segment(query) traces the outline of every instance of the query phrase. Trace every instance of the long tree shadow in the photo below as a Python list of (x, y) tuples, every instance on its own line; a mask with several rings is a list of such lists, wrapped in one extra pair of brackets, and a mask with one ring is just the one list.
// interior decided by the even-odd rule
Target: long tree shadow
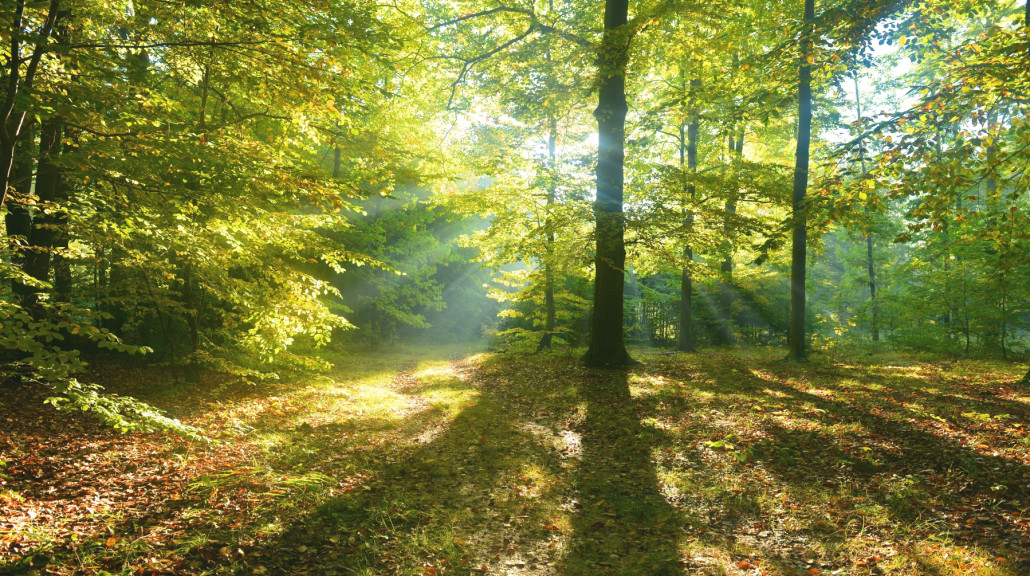
[(631, 396), (626, 372), (596, 372), (581, 380), (580, 395), (586, 402), (586, 418), (576, 427), (581, 436), (581, 461), (572, 478), (575, 494), (573, 505), (578, 511), (572, 519), (573, 534), (559, 572), (568, 576), (605, 573), (625, 575), (668, 575), (681, 573), (679, 558), (679, 545), (685, 521), (661, 494), (655, 466), (650, 456), (662, 431), (642, 424), (638, 408)]
[[(1007, 556), (1009, 564), (997, 573), (1018, 574), (1030, 569), (1030, 537), (1011, 522), (1021, 514), (1020, 504), (1030, 499), (1030, 490), (1024, 480), (1030, 476), (1030, 468), (1014, 459), (979, 450), (948, 437), (926, 430), (896, 401), (870, 411), (872, 392), (864, 391), (863, 406), (835, 395), (833, 381), (806, 381), (819, 371), (758, 362), (754, 366), (712, 369), (703, 365), (693, 374), (688, 388), (709, 396), (717, 411), (732, 415), (727, 422), (742, 418), (750, 419), (738, 424), (752, 436), (739, 441), (747, 447), (747, 458), (791, 487), (792, 492), (813, 502), (835, 502), (826, 515), (803, 527), (805, 539), (825, 550), (843, 550), (859, 528), (847, 524), (863, 516), (846, 507), (874, 508), (889, 538), (915, 541), (944, 534), (955, 544), (990, 550), (990, 558)], [(906, 549), (904, 553), (926, 573), (932, 573), (932, 561), (925, 560), (918, 549)], [(683, 378), (685, 369), (671, 364), (658, 370), (670, 378)], [(776, 564), (790, 565), (791, 559), (770, 548)], [(682, 409), (682, 400), (662, 397), (663, 403)], [(972, 403), (952, 408), (959, 413), (982, 405)], [(887, 397), (896, 391), (887, 388), (879, 393)], [(809, 387), (821, 388), (824, 392), (814, 393)], [(846, 374), (860, 380), (861, 374)]]
[[(491, 573), (542, 566), (554, 545), (563, 469), (560, 454), (523, 424), (529, 410), (514, 408), (504, 395), (487, 388), (474, 375), (470, 380), (438, 379), (434, 381), (412, 381), (402, 388), (414, 397), (430, 394), (452, 393), (475, 398), (447, 419), (421, 419), (390, 443), (384, 443), (363, 463), (369, 482), (315, 503), (309, 511), (295, 518), (281, 534), (262, 543), (260, 553), (275, 570), (282, 573), (435, 574), (444, 572), (454, 574)], [(550, 407), (568, 408), (561, 398)]]

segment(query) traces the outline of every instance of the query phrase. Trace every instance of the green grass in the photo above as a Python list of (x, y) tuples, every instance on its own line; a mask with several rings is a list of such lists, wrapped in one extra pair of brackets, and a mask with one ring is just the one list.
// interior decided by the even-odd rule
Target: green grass
[[(440, 348), (339, 357), (331, 375), (295, 382), (162, 391), (161, 401), (179, 408), (189, 423), (209, 430), (221, 443), (206, 447), (152, 434), (121, 437), (84, 425), (61, 446), (4, 451), (4, 472), (14, 521), (0, 532), (0, 557), (9, 571), (62, 573), (241, 574), (524, 574), (531, 575), (794, 574), (1017, 575), (1030, 572), (1030, 459), (1026, 432), (1030, 424), (1030, 393), (1007, 385), (1016, 377), (1014, 368), (990, 362), (940, 364), (899, 357), (867, 358), (861, 363), (823, 360), (802, 366), (784, 364), (781, 351), (754, 350), (683, 355), (636, 350), (643, 365), (624, 372), (599, 372), (578, 366), (574, 354), (520, 355), (468, 354)], [(77, 466), (78, 474), (28, 479), (25, 468)], [(89, 512), (76, 506), (88, 501), (104, 502)]]

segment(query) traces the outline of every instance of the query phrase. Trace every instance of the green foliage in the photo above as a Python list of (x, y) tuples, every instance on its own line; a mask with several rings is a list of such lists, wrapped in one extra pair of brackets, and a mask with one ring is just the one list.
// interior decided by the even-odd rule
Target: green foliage
[(138, 432), (170, 431), (189, 438), (206, 442), (210, 441), (201, 430), (166, 416), (158, 409), (149, 404), (133, 398), (104, 393), (103, 388), (95, 384), (85, 384), (71, 378), (58, 388), (62, 395), (48, 398), (47, 403), (62, 411), (77, 411), (89, 412), (102, 423), (123, 433)]

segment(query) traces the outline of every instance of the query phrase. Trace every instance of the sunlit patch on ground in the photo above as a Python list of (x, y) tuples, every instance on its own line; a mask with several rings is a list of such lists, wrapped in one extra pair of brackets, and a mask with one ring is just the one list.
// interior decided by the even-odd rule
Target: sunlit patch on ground
[(4, 423), (27, 414), (0, 443), (0, 498), (6, 514), (0, 520), (0, 553), (5, 569), (57, 573), (230, 574), (505, 574), (539, 576), (614, 574), (826, 575), (921, 574), (1015, 576), (1030, 573), (1030, 444), (1027, 393), (997, 385), (1007, 377), (1002, 366), (987, 362), (943, 364), (910, 362), (786, 365), (777, 350), (687, 355), (635, 353), (645, 364), (624, 375), (583, 369), (571, 355), (461, 357), (440, 349), (346, 358), (329, 377), (224, 390), (169, 390), (159, 397), (222, 442), (209, 446), (158, 435), (114, 435), (79, 417), (67, 419), (59, 430), (43, 410), (0, 411)]

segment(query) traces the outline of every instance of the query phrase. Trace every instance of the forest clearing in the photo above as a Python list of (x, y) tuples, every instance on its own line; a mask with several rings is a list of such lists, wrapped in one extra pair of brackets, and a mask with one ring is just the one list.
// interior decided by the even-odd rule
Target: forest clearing
[[(115, 371), (110, 390), (133, 392), (212, 434), (215, 445), (155, 434), (119, 435), (80, 415), (55, 421), (24, 386), (20, 403), (0, 411), (8, 436), (1, 470), (5, 516), (0, 527), (0, 553), (13, 573), (208, 574), (724, 574), (757, 575), (873, 574), (1020, 575), (1030, 568), (1030, 389), (1016, 386), (1012, 368), (988, 361), (928, 362), (900, 355), (792, 366), (776, 351), (758, 349), (700, 355), (638, 351), (645, 364), (622, 373), (583, 368), (571, 354), (521, 355), (471, 354), (453, 346), (336, 358), (337, 368), (323, 378), (245, 387), (145, 387), (146, 370)], [(19, 414), (36, 406), (28, 423)]]

